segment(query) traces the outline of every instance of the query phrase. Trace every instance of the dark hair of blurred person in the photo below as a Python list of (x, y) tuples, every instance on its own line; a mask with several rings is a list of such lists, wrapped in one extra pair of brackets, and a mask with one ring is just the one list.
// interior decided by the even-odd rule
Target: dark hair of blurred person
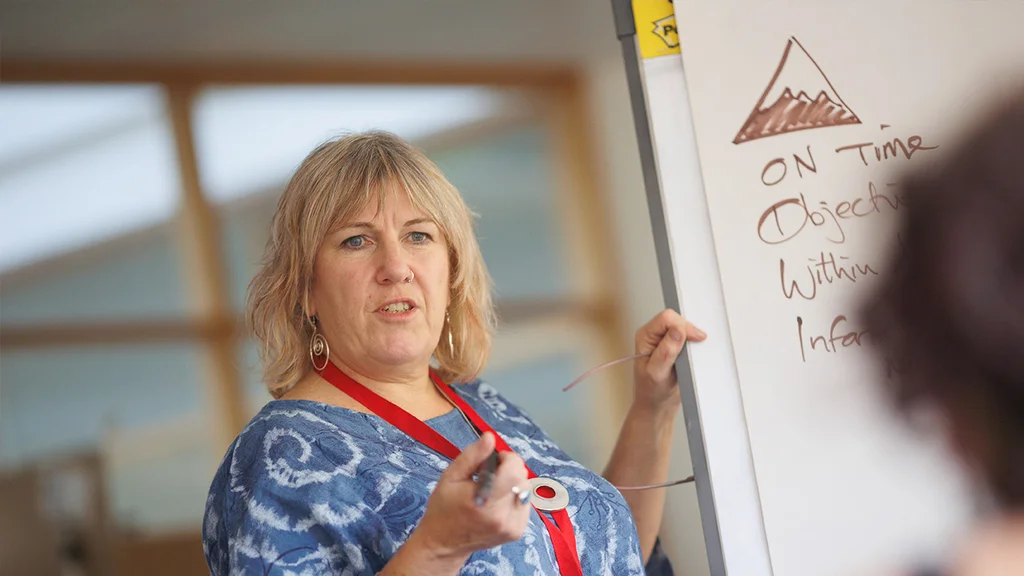
[(936, 411), (941, 417), (949, 445), (969, 474), (989, 493), (983, 495), (994, 504), (993, 514), (977, 526), (944, 571), (920, 572), (953, 576), (1024, 575), (1024, 93), (993, 108), (939, 161), (900, 180), (907, 203), (899, 228), (899, 250), (882, 284), (865, 305), (864, 319), (878, 352), (889, 362), (890, 372), (884, 386), (897, 407), (909, 417), (920, 407)]

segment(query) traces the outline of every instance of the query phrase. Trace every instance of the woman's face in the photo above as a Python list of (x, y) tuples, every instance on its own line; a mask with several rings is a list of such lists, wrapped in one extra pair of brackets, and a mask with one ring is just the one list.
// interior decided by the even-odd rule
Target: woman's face
[(319, 326), (330, 344), (331, 360), (366, 377), (385, 382), (403, 381), (423, 377), (443, 328), (449, 297), (449, 271), (448, 248), (438, 226), (410, 204), (406, 191), (391, 185), (382, 210), (376, 214), (376, 203), (370, 203), (354, 220), (328, 233), (315, 259), (309, 313), (318, 316)]

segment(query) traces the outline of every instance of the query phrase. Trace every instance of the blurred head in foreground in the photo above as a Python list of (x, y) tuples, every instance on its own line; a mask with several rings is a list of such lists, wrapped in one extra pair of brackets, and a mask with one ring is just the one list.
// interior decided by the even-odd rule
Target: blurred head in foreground
[(916, 408), (935, 408), (944, 416), (952, 446), (962, 463), (983, 483), (1002, 512), (1024, 513), (1024, 93), (992, 110), (946, 155), (946, 160), (901, 180), (908, 201), (899, 229), (902, 249), (879, 289), (867, 303), (864, 316), (879, 352), (890, 360), (894, 370), (886, 385), (898, 407), (907, 413)]

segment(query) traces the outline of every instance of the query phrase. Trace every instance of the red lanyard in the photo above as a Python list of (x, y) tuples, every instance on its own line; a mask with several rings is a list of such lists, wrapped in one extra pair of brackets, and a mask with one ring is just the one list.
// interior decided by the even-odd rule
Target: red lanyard
[[(461, 453), (460, 449), (424, 422), (347, 376), (332, 363), (328, 362), (325, 368), (318, 372), (324, 379), (371, 411), (416, 440), (437, 452), (453, 460)], [(562, 576), (583, 576), (578, 554), (572, 523), (565, 508), (552, 513), (555, 523), (539, 510), (539, 515), (543, 521), (552, 540), (556, 558)], [(465, 401), (431, 371), (430, 376), (440, 389), (469, 419), (480, 432), (490, 431), (495, 436), (497, 449), (501, 451), (512, 452), (511, 448), (504, 441)], [(538, 477), (527, 466), (528, 478)]]

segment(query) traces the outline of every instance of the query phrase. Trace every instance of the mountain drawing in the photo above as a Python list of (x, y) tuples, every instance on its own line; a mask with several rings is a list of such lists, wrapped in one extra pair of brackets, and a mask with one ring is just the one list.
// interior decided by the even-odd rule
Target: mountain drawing
[[(791, 36), (771, 80), (752, 111), (732, 142), (738, 144), (772, 136), (803, 130), (861, 123), (860, 119), (841, 98), (817, 63), (795, 37)], [(799, 49), (795, 52), (791, 49), (795, 46)]]

